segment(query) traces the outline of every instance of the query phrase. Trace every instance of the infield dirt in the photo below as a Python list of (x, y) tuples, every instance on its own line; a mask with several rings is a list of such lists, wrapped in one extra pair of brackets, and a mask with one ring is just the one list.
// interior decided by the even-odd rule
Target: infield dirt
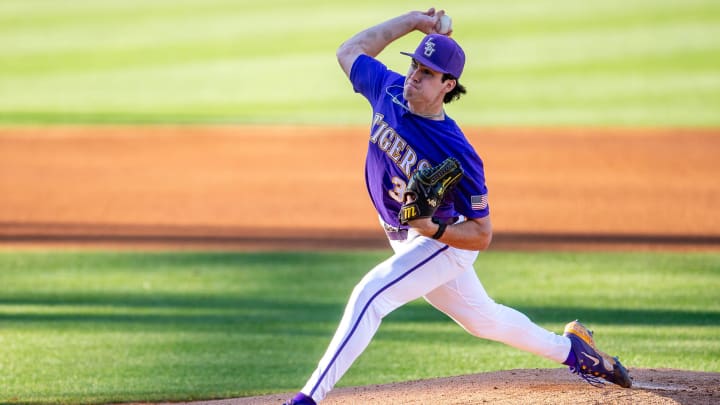
[[(332, 391), (322, 405), (356, 405), (363, 404), (392, 405), (409, 404), (439, 405), (499, 404), (503, 405), (536, 404), (554, 405), (559, 404), (641, 404), (645, 405), (674, 404), (716, 404), (720, 399), (720, 374), (663, 369), (640, 369), (632, 371), (635, 386), (630, 389), (607, 385), (600, 388), (590, 386), (564, 369), (536, 369), (532, 370), (513, 370), (363, 387), (341, 388)], [(272, 395), (216, 401), (197, 402), (193, 405), (256, 405), (281, 404), (294, 394), (289, 393), (284, 395)]]
[[(388, 248), (364, 189), (363, 164), (367, 135), (364, 128), (260, 127), (58, 127), (0, 129), (0, 248), (224, 249), (242, 250)], [(478, 129), (466, 131), (485, 162), (495, 234), (492, 249), (626, 249), (720, 250), (720, 130), (559, 129)], [(708, 404), (720, 402), (720, 373), (633, 369), (634, 389), (594, 388), (563, 370), (516, 370), (411, 382), (334, 390), (324, 404), (561, 404)], [(214, 404), (279, 404), (290, 394), (207, 402)]]

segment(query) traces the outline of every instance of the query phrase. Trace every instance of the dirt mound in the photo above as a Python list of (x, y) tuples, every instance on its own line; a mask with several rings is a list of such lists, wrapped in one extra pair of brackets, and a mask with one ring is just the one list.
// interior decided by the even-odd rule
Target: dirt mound
[[(563, 368), (553, 369), (515, 370), (361, 387), (339, 388), (331, 392), (322, 405), (356, 404), (517, 404), (709, 404), (720, 403), (720, 373), (697, 372), (666, 369), (631, 369), (634, 382), (633, 388), (625, 389), (612, 385), (607, 385), (601, 388), (594, 388)], [(194, 403), (194, 405), (261, 405), (283, 403), (291, 394), (271, 395)]]

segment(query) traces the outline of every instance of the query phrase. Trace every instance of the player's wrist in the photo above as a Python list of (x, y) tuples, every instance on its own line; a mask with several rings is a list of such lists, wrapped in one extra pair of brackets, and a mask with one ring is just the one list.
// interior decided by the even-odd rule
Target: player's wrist
[(437, 230), (437, 224), (432, 222), (431, 218), (420, 218), (408, 221), (408, 225), (414, 229), (418, 233), (423, 236), (429, 237), (433, 235)]
[[(417, 30), (422, 32), (426, 34), (430, 33), (435, 24), (435, 20), (433, 16), (431, 16), (429, 10), (427, 11), (413, 11), (407, 14), (411, 22), (412, 27), (411, 31)], [(433, 12), (434, 15), (434, 9)]]
[(437, 231), (430, 237), (433, 239), (439, 240), (444, 234), (448, 226), (446, 223), (439, 223)]
[(421, 235), (430, 238), (436, 239), (440, 239), (445, 233), (447, 229), (448, 225), (446, 224), (440, 224), (435, 222), (430, 218), (422, 218), (409, 221), (408, 224), (414, 229)]

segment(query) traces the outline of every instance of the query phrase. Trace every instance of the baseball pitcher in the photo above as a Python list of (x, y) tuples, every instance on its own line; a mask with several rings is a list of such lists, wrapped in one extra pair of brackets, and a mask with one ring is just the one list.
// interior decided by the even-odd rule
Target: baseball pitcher
[[(603, 380), (625, 387), (631, 387), (631, 379), (619, 360), (598, 350), (591, 332), (577, 321), (569, 322), (562, 336), (545, 330), (518, 311), (495, 302), (488, 296), (473, 267), (478, 255), (491, 244), (492, 230), (483, 162), (458, 125), (445, 111), (444, 105), (460, 98), (467, 91), (460, 82), (465, 64), (465, 52), (451, 37), (444, 11), (432, 9), (424, 12), (413, 11), (360, 32), (338, 47), (337, 58), (355, 91), (367, 99), (373, 112), (365, 168), (367, 191), (395, 254), (368, 272), (352, 291), (342, 319), (323, 357), (303, 388), (286, 405), (313, 405), (323, 399), (371, 341), (385, 315), (420, 296), (476, 337), (494, 340), (566, 365), (593, 384), (602, 384)], [(414, 52), (402, 52), (410, 58), (406, 75), (392, 71), (376, 58), (388, 44), (414, 31), (425, 34)]]

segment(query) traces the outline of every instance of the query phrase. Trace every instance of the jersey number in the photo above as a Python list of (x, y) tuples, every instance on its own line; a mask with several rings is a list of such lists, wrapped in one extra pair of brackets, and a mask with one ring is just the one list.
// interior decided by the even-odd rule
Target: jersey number
[(406, 182), (398, 177), (393, 177), (391, 181), (392, 181), (394, 188), (388, 191), (389, 196), (398, 202), (403, 203), (403, 196), (406, 189)]

